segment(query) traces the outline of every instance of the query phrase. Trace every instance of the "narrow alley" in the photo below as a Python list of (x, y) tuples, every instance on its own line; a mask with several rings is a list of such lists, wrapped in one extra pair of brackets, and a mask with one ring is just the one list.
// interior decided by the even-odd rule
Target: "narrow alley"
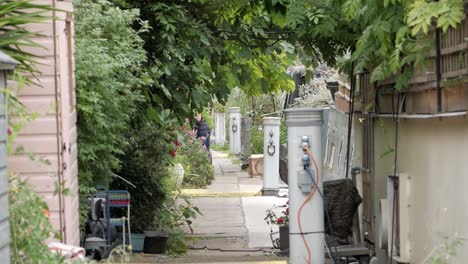
[[(278, 196), (261, 196), (262, 182), (262, 177), (251, 177), (246, 171), (242, 171), (240, 167), (229, 155), (222, 152), (213, 151), (213, 161), (216, 177), (213, 183), (206, 189), (183, 189), (183, 194), (189, 197), (194, 206), (198, 207), (203, 215), (196, 218), (192, 226), (194, 240), (190, 246), (190, 250), (187, 255), (180, 257), (173, 257), (162, 255), (137, 255), (132, 259), (132, 263), (287, 263), (287, 256), (278, 249), (273, 248), (270, 236), (270, 228), (264, 219), (267, 210), (273, 207), (285, 205), (287, 201), (287, 186), (283, 184)], [(278, 234), (272, 235), (277, 238)]]

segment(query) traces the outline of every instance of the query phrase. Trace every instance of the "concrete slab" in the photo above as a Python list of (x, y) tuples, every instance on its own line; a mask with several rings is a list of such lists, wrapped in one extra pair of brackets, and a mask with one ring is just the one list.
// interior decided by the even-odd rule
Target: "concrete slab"
[(221, 177), (217, 177), (208, 188), (209, 189), (214, 186), (217, 185), (229, 183), (233, 184), (237, 184), (238, 182), (239, 181), (237, 176), (227, 176), (225, 175)]
[(192, 226), (194, 233), (198, 235), (220, 237), (218, 236), (233, 237), (246, 237), (247, 231), (244, 225), (244, 218), (241, 203), (241, 199), (237, 197), (204, 197), (202, 198), (194, 198), (190, 200), (193, 206), (198, 207), (202, 214), (202, 215), (193, 220)]
[[(234, 164), (231, 159), (218, 153), (214, 153), (215, 179), (206, 189), (188, 189), (182, 190), (183, 195), (190, 197), (191, 203), (200, 209), (203, 215), (194, 219), (192, 226), (194, 235), (197, 239), (190, 244), (191, 250), (186, 257), (178, 258), (165, 257), (157, 259), (157, 263), (282, 263), (286, 263), (284, 257), (279, 257), (268, 251), (274, 251), (270, 237), (271, 227), (266, 224), (265, 220), (266, 210), (271, 208), (275, 205), (284, 205), (287, 201), (287, 191), (282, 184), (279, 194), (286, 197), (270, 197), (260, 196), (263, 185), (263, 177), (251, 177), (247, 172), (240, 169), (240, 165)], [(152, 258), (144, 257), (144, 263), (150, 263)], [(277, 208), (276, 210), (279, 214), (283, 208)], [(275, 225), (272, 230), (278, 231)]]
[(213, 185), (208, 188), (207, 191), (218, 192), (222, 193), (224, 192), (228, 193), (229, 192), (237, 192), (239, 191), (239, 187), (238, 184), (216, 184), (218, 185)]

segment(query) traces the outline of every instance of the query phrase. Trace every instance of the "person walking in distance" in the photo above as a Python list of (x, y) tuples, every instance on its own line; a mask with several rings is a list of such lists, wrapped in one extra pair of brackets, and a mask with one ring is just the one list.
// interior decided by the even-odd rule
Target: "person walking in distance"
[(211, 131), (208, 125), (200, 113), (196, 113), (195, 115), (196, 123), (195, 125), (196, 137), (200, 139), (205, 147), (209, 154), (210, 159), (211, 161), (210, 144), (210, 139)]

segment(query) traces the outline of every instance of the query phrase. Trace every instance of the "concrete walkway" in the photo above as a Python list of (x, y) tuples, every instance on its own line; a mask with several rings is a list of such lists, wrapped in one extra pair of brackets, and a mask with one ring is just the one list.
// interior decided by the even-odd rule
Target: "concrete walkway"
[[(188, 196), (193, 204), (199, 208), (203, 215), (196, 218), (193, 223), (194, 236), (199, 239), (191, 245), (191, 249), (186, 256), (177, 258), (161, 257), (154, 261), (158, 263), (286, 263), (286, 258), (274, 254), (279, 250), (273, 249), (270, 237), (270, 228), (264, 220), (266, 214), (266, 210), (271, 208), (275, 205), (280, 206), (287, 202), (287, 189), (282, 189), (281, 195), (286, 197), (268, 197), (260, 196), (263, 182), (261, 177), (251, 178), (247, 172), (241, 170), (239, 165), (234, 162), (225, 153), (213, 151), (214, 163), (216, 177), (212, 184), (206, 189), (189, 189), (183, 190), (184, 195)], [(277, 208), (278, 212), (282, 209)]]
[[(274, 205), (279, 206), (284, 205), (287, 201), (287, 189), (280, 193), (286, 197), (265, 196), (261, 196), (261, 191), (263, 184), (262, 177), (252, 177), (246, 172), (241, 170), (239, 165), (233, 163), (226, 153), (214, 152), (214, 163), (216, 176), (214, 182), (206, 189), (202, 191), (184, 190), (185, 194), (192, 197), (192, 203), (199, 208), (204, 215), (196, 218), (193, 226), (195, 235), (202, 237), (234, 238), (237, 243), (225, 245), (230, 247), (235, 246), (242, 249), (263, 248), (272, 248), (272, 244), (270, 236), (270, 228), (264, 220), (267, 210), (273, 207)], [(204, 241), (210, 244), (210, 239)], [(278, 208), (277, 211), (280, 212), (282, 208)]]

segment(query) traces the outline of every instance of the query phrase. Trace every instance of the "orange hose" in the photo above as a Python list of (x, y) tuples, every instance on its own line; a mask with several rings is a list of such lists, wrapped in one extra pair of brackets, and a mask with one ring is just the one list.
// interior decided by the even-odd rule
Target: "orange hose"
[(303, 233), (300, 215), (303, 208), (313, 197), (315, 194), (318, 188), (319, 174), (317, 163), (309, 149), (309, 148), (305, 147), (306, 151), (309, 156), (312, 160), (313, 161), (316, 174), (317, 175), (314, 187), (312, 189), (311, 193), (306, 199), (300, 207), (297, 214), (299, 230), (300, 230), (301, 236), (306, 247), (307, 251), (308, 258), (307, 259), (307, 263), (310, 264), (311, 262), (311, 254), (309, 246), (307, 242)]

